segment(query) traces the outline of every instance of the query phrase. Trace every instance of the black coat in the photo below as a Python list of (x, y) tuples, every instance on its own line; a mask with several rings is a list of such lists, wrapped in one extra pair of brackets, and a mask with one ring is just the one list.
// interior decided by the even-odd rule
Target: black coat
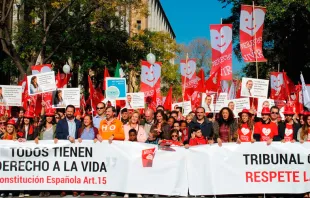
[[(61, 120), (57, 123), (56, 130), (56, 138), (62, 140), (67, 140), (67, 139), (69, 135), (69, 128), (66, 118), (65, 118)], [(81, 126), (81, 122), (79, 120), (75, 119), (76, 127), (75, 135), (75, 139), (79, 138), (78, 137), (78, 131)]]
[[(282, 139), (283, 141), (285, 134), (286, 122), (282, 122), (278, 124), (278, 133), (279, 133), (278, 135), (281, 141)], [(300, 127), (300, 125), (299, 124), (294, 122), (293, 125), (293, 139), (297, 141), (297, 137), (298, 131)]]
[(204, 137), (208, 138), (208, 140), (212, 140), (214, 138), (214, 134), (213, 123), (211, 122), (206, 118), (205, 118), (203, 123), (201, 124), (196, 121), (197, 120), (193, 120), (189, 123), (188, 127), (189, 131), (188, 136), (188, 141), (187, 141), (183, 143), (187, 144), (191, 137), (193, 127), (199, 127), (201, 130)]

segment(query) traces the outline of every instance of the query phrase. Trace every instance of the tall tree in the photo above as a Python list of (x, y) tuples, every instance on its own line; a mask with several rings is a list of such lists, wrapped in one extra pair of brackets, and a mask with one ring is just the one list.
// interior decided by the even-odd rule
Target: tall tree
[[(127, 41), (132, 50), (130, 55), (133, 57), (132, 65), (140, 65), (140, 60), (145, 60), (148, 53), (152, 52), (156, 57), (156, 61), (162, 62), (162, 74), (161, 72), (162, 84), (161, 90), (164, 96), (166, 95), (170, 86), (173, 85), (173, 93), (176, 98), (181, 97), (182, 91), (180, 81), (180, 75), (178, 71), (178, 65), (175, 65), (174, 62), (177, 53), (179, 53), (179, 49), (177, 44), (175, 40), (170, 37), (169, 33), (159, 32), (151, 32), (146, 30), (134, 36)], [(130, 70), (135, 71), (134, 78), (139, 78), (140, 71), (141, 67), (131, 67)], [(139, 81), (137, 81), (137, 87), (134, 89), (137, 90), (139, 85)]]
[[(120, 29), (120, 23), (121, 17), (124, 11), (123, 7), (127, 7), (130, 9), (144, 9), (145, 7), (142, 0), (128, 0), (37, 0), (21, 1), (25, 4), (18, 6), (23, 8), (23, 12), (18, 12), (22, 17), (18, 15), (17, 19), (21, 19), (13, 26), (14, 35), (10, 25), (10, 19), (13, 13), (13, 4), (14, 0), (5, 0), (2, 4), (2, 13), (0, 21), (0, 32), (1, 48), (13, 62), (18, 69), (22, 77), (29, 67), (37, 63), (57, 62), (59, 60), (65, 61), (74, 55), (79, 56), (83, 56), (88, 49), (77, 49), (74, 47), (81, 46), (83, 48), (87, 38), (94, 36), (98, 36), (96, 39), (101, 42), (99, 34), (92, 34), (106, 31), (113, 32), (113, 30)], [(116, 16), (117, 11), (120, 15)]]
[[(310, 25), (310, 1), (300, 0), (285, 0), (281, 1), (275, 0), (255, 0), (255, 5), (267, 7), (263, 36), (264, 44), (264, 54), (268, 61), (267, 63), (259, 63), (259, 78), (268, 78), (270, 71), (276, 71), (280, 64), (280, 70), (284, 69), (296, 83), (299, 79), (300, 70), (307, 75), (310, 71), (310, 39), (309, 35)], [(233, 23), (233, 30), (234, 52), (241, 60), (239, 41), (239, 24), (241, 4), (245, 4), (252, 5), (252, 0), (217, 0), (223, 4), (223, 6), (232, 5), (231, 16), (223, 20), (223, 23)], [(255, 68), (255, 64), (249, 63), (243, 70), (247, 77), (256, 77)], [(269, 43), (272, 43), (272, 47), (270, 47)]]
[(186, 44), (181, 44), (179, 45), (180, 51), (178, 54), (178, 59), (185, 59), (186, 55), (187, 54), (188, 54), (190, 58), (196, 58), (197, 68), (197, 72), (200, 68), (204, 68), (205, 72), (208, 72), (210, 69), (212, 65), (211, 60), (211, 45), (209, 41), (205, 38), (197, 38)]

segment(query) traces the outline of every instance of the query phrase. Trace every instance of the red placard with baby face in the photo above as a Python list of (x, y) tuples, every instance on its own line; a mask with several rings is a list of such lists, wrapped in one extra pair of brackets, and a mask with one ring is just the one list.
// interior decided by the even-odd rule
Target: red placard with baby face
[(267, 61), (264, 57), (262, 49), (263, 39), (262, 34), (263, 36), (264, 17), (265, 19), (266, 8), (254, 6), (254, 13), (253, 10), (253, 6), (249, 5), (241, 5), (240, 24), (240, 47), (242, 55), (244, 62), (265, 62)]
[(210, 35), (211, 39), (212, 55), (212, 61), (211, 76), (220, 66), (221, 70), (221, 79), (224, 80), (232, 80), (232, 24), (219, 24), (217, 25), (210, 25)]
[(196, 68), (197, 68), (196, 64), (196, 60), (194, 59), (190, 59), (186, 60), (181, 60), (180, 63), (180, 69), (182, 81), (182, 86), (186, 89), (192, 88), (196, 88), (198, 86), (198, 82), (200, 79), (196, 74)]
[(152, 97), (154, 93), (154, 90), (156, 90), (156, 96), (157, 98), (160, 97), (160, 88), (161, 78), (160, 80), (161, 74), (161, 63), (157, 62), (153, 65), (150, 64), (146, 61), (142, 61), (141, 64), (141, 76), (140, 91), (145, 93), (145, 98)]

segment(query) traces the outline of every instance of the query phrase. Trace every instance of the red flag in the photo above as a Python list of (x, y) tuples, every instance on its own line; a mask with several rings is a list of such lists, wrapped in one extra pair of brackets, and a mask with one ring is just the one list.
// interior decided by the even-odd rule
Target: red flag
[(251, 5), (241, 5), (240, 24), (240, 47), (242, 55), (244, 62), (265, 62), (267, 61), (264, 57), (262, 49), (263, 39), (262, 34), (263, 36), (264, 17), (265, 19), (266, 8), (254, 6), (254, 12), (253, 10), (253, 6)]
[(37, 65), (31, 66), (32, 74), (33, 75), (46, 72), (51, 72), (52, 70), (52, 65), (50, 64), (46, 64), (42, 65)]
[(152, 97), (151, 102), (149, 108), (154, 109), (152, 110), (156, 111), (157, 105), (157, 95), (155, 87), (154, 90), (153, 88), (154, 93)]
[(91, 79), (89, 75), (88, 77), (89, 91), (90, 95), (91, 105), (93, 109), (93, 112), (96, 108), (96, 106), (100, 101), (101, 103), (104, 99), (104, 97), (100, 89), (98, 88), (95, 89), (94, 87)]
[(221, 76), (222, 80), (232, 80), (232, 24), (221, 24), (217, 25), (210, 25), (211, 47), (212, 45), (212, 62), (211, 75), (219, 68), (221, 68)]
[(105, 90), (106, 88), (105, 82), (107, 77), (110, 77), (110, 75), (108, 70), (105, 66), (104, 71), (104, 75), (103, 84), (103, 88), (101, 89)]
[(56, 77), (55, 76), (56, 80), (56, 84), (57, 88), (64, 88), (68, 83), (72, 75), (71, 73), (69, 74), (60, 73), (58, 70), (58, 73)]
[(205, 92), (205, 79), (204, 70), (201, 68), (198, 74), (198, 76), (200, 79), (198, 85), (196, 89), (198, 92)]
[(221, 69), (220, 67), (208, 78), (210, 79), (206, 80), (206, 90), (209, 91), (218, 92), (219, 89), (221, 89), (220, 83), (221, 81)]
[(169, 110), (173, 110), (171, 109), (172, 105), (172, 85), (169, 89), (169, 90), (166, 97), (165, 102), (163, 106), (164, 106), (164, 109)]

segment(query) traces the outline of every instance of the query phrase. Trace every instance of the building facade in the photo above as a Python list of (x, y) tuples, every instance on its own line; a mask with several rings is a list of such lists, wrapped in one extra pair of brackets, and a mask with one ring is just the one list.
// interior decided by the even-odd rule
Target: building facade
[(145, 30), (154, 31), (161, 31), (166, 32), (170, 34), (171, 38), (175, 39), (176, 36), (170, 23), (160, 2), (160, 0), (143, 0), (148, 10), (148, 15), (144, 15), (133, 9), (131, 9), (127, 10), (126, 15), (127, 16), (122, 17), (123, 28), (132, 36), (139, 33), (139, 31)]

